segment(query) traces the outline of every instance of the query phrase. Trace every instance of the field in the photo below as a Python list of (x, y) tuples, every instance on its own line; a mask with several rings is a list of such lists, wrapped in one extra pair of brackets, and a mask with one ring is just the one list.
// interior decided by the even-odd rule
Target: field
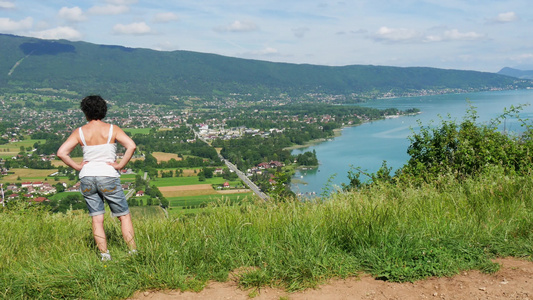
[(239, 193), (228, 194), (218, 193), (206, 195), (187, 196), (183, 196), (169, 197), (168, 199), (172, 208), (177, 207), (197, 206), (206, 203), (217, 201), (237, 201), (241, 200), (245, 198), (253, 198), (254, 194), (248, 190), (244, 190)]
[(34, 140), (28, 139), (30, 140), (24, 140), (16, 142), (10, 143), (4, 145), (0, 145), (0, 157), (3, 158), (8, 158), (12, 157), (16, 155), (21, 151), (20, 147), (24, 147), (25, 149), (30, 147), (33, 148), (33, 145), (38, 142), (45, 143), (45, 140)]
[(221, 177), (208, 178), (204, 181), (200, 181), (196, 174), (186, 174), (184, 169), (184, 177), (174, 177), (158, 178), (150, 180), (150, 184), (155, 185), (159, 188), (167, 186), (171, 186), (194, 185), (198, 185), (209, 184), (207, 185), (216, 184), (223, 184), (226, 180)]
[(209, 203), (237, 203), (246, 200), (251, 200), (256, 198), (255, 194), (247, 190), (240, 190), (229, 194), (218, 192), (211, 194), (204, 195), (186, 196), (169, 197), (170, 207), (168, 211), (170, 218), (176, 218), (185, 214), (194, 214), (211, 211), (213, 208), (208, 206)]
[(146, 134), (150, 133), (150, 132), (152, 128), (123, 128), (123, 130), (131, 136), (135, 135), (136, 134)]
[[(54, 160), (52, 160), (51, 163), (54, 167), (60, 167), (58, 166), (68, 167), (64, 162), (58, 159)], [(74, 161), (78, 162), (78, 163), (82, 161), (83, 158), (81, 157), (71, 157)]]
[(143, 206), (141, 207), (137, 206), (135, 207), (130, 207), (130, 211), (132, 216), (132, 218), (136, 219), (141, 218), (163, 218), (165, 217), (165, 213), (163, 209), (161, 207), (157, 206)]
[(210, 184), (198, 184), (196, 185), (191, 185), (171, 186), (167, 186), (159, 187), (159, 189), (166, 198), (180, 196), (189, 196), (208, 195), (217, 194)]
[[(181, 169), (182, 173), (180, 177), (151, 178), (149, 184), (157, 186), (162, 193), (170, 202), (170, 207), (178, 208), (187, 207), (190, 208), (185, 210), (189, 213), (206, 209), (198, 207), (202, 204), (222, 200), (239, 201), (246, 197), (253, 197), (253, 194), (247, 189), (218, 190), (213, 189), (212, 185), (222, 185), (226, 180), (220, 177), (207, 178), (205, 181), (199, 181), (197, 174), (202, 170), (199, 168), (191, 168), (189, 169)], [(40, 170), (19, 168), (21, 169), (11, 169), (10, 174), (0, 178), (0, 182), (5, 183), (12, 183), (28, 181), (48, 181), (52, 184), (57, 182), (49, 176), (58, 170), (54, 169)], [(38, 140), (26, 140), (0, 147), (0, 151), (4, 151), (12, 156), (19, 153), (21, 145), (26, 148), (31, 146)], [(167, 161), (171, 159), (181, 160), (176, 154), (160, 152), (154, 152), (153, 155), (158, 161)], [(133, 211), (140, 215), (158, 215), (158, 213), (148, 212), (151, 208), (143, 206), (141, 207), (135, 207)], [(120, 177), (123, 182), (130, 181), (134, 181), (137, 174), (125, 174)], [(53, 160), (52, 165), (56, 167), (62, 166), (67, 167), (61, 160)], [(171, 169), (158, 169), (159, 173), (164, 172), (172, 171), (176, 172), (176, 168)], [(64, 197), (65, 193), (61, 193), (50, 197), (51, 199)], [(240, 181), (230, 182), (230, 186), (236, 186), (240, 184)], [(60, 177), (60, 181), (72, 183), (65, 177)], [(76, 161), (81, 161), (82, 157), (72, 157)], [(142, 201), (146, 204), (146, 199)]]
[[(46, 181), (50, 178), (53, 183), (53, 179), (47, 176), (57, 171), (56, 169), (34, 169), (18, 168), (14, 168), (10, 169), (10, 173), (13, 173), (0, 178), (0, 182), (5, 183), (10, 183), (26, 181)], [(20, 180), (17, 179), (20, 178)]]
[(158, 162), (164, 161), (168, 161), (173, 158), (178, 161), (182, 160), (181, 159), (177, 154), (171, 153), (157, 152), (153, 152), (152, 155), (156, 158)]

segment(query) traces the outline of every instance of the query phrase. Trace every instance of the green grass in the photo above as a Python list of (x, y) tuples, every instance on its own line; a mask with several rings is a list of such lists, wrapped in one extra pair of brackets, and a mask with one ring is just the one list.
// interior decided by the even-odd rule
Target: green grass
[(243, 289), (277, 285), (291, 291), (314, 287), (330, 278), (341, 278), (367, 272), (380, 279), (397, 282), (412, 281), (433, 276), (451, 276), (465, 270), (497, 271), (499, 266), (490, 259), (501, 256), (510, 256), (533, 260), (533, 178), (504, 175), (497, 169), (475, 179), (468, 179), (460, 184), (444, 176), (434, 183), (419, 187), (378, 184), (370, 190), (332, 195), (323, 201), (308, 202), (290, 201), (277, 203), (257, 201), (243, 202), (238, 205), (229, 205), (229, 200), (212, 203), (203, 213), (166, 218), (158, 216), (133, 218), (140, 255), (129, 257), (120, 232), (120, 223), (106, 215), (105, 227), (113, 260), (105, 263), (99, 262), (91, 231), (90, 218), (81, 213), (53, 214), (36, 210), (36, 206), (5, 209), (0, 213), (0, 270), (0, 298), (19, 299), (67, 298), (88, 299), (125, 299), (138, 290), (162, 289), (201, 290), (209, 280), (226, 281), (230, 271), (240, 268), (248, 271), (240, 272), (239, 283)]
[(29, 147), (33, 148), (33, 145), (38, 142), (44, 143), (47, 141), (43, 140), (36, 140), (26, 139), (28, 140), (23, 140), (16, 142), (0, 145), (0, 158), (7, 159), (5, 158), (10, 158), (16, 155), (20, 152), (20, 148), (22, 145), (25, 149)]
[(123, 128), (124, 131), (129, 133), (127, 134), (131, 136), (132, 136), (136, 134), (146, 134), (150, 133), (150, 132), (152, 128)]
[(70, 195), (77, 194), (79, 194), (79, 192), (59, 192), (61, 193), (57, 193), (48, 197), (47, 198), (51, 200), (61, 200), (65, 198)]
[(42, 139), (25, 139), (27, 140), (16, 141), (18, 142), (9, 143), (4, 145), (0, 145), (0, 152), (4, 150), (5, 149), (13, 149), (18, 152), (20, 151), (20, 147), (23, 146), (24, 148), (29, 147), (33, 147), (34, 144), (39, 142), (44, 144), (45, 142), (46, 144), (46, 140)]
[(132, 218), (136, 219), (141, 218), (163, 218), (165, 217), (165, 213), (163, 209), (161, 207), (157, 206), (136, 206), (134, 207), (130, 207), (130, 211), (132, 215)]
[[(78, 191), (74, 192), (70, 192), (64, 191), (66, 192), (60, 192), (53, 195), (47, 196), (48, 199), (53, 200), (61, 200), (65, 198), (70, 195), (81, 195)], [(127, 192), (128, 191), (124, 191), (125, 195)]]
[[(121, 181), (127, 181), (132, 182), (130, 181), (135, 181), (135, 179), (136, 175), (140, 175), (138, 174), (123, 174), (119, 177), (121, 177)], [(141, 176), (142, 178), (142, 175)]]
[(226, 180), (221, 177), (217, 177), (209, 178), (204, 181), (199, 181), (198, 176), (193, 176), (189, 177), (173, 177), (159, 178), (161, 177), (151, 179), (150, 184), (158, 187), (171, 186), (193, 185), (202, 184), (223, 184)]
[(176, 218), (186, 214), (192, 214), (203, 213), (211, 211), (212, 207), (206, 205), (215, 202), (238, 203), (245, 201), (249, 201), (256, 198), (254, 193), (250, 192), (251, 193), (222, 194), (176, 197), (168, 197), (169, 205), (168, 213), (170, 217)]
[(238, 194), (226, 194), (204, 195), (195, 196), (175, 197), (170, 197), (166, 199), (169, 200), (171, 207), (192, 206), (199, 205), (199, 204), (211, 202), (219, 200), (224, 200), (237, 201), (242, 199), (248, 197), (248, 198), (253, 197), (254, 193), (240, 193)]
[(236, 201), (241, 200), (244, 198), (251, 198), (255, 194), (251, 193), (226, 194), (204, 195), (195, 196), (175, 197), (170, 197), (166, 199), (169, 200), (171, 208), (172, 207), (193, 206), (205, 203), (221, 200), (225, 200)]

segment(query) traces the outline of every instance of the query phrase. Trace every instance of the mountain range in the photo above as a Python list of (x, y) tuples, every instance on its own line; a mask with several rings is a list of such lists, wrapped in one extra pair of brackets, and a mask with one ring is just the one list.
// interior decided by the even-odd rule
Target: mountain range
[(533, 80), (533, 70), (520, 70), (512, 68), (506, 67), (502, 69), (497, 73), (500, 74), (510, 76), (518, 78), (523, 79)]
[(168, 103), (171, 98), (192, 97), (215, 99), (232, 94), (251, 94), (260, 97), (284, 94), (297, 96), (316, 93), (334, 95), (381, 95), (391, 92), (397, 94), (427, 90), (478, 90), (519, 88), (532, 85), (531, 81), (494, 73), (421, 67), (396, 67), (365, 65), (329, 66), (281, 63), (235, 58), (212, 54), (184, 51), (164, 51), (58, 40), (47, 40), (4, 34), (0, 34), (0, 92), (19, 92), (27, 89), (48, 88), (71, 91), (79, 95), (96, 94), (122, 101)]

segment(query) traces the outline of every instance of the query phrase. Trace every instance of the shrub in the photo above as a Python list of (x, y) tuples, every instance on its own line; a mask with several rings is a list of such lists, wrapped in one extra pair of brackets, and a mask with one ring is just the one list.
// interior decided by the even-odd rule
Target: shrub
[(398, 173), (401, 178), (416, 181), (422, 180), (428, 182), (443, 174), (454, 174), (457, 179), (463, 179), (470, 176), (477, 176), (488, 167), (497, 165), (503, 167), (505, 173), (526, 174), (532, 167), (531, 153), (533, 149), (532, 137), (533, 132), (526, 122), (522, 121), (527, 130), (520, 134), (512, 135), (497, 128), (506, 117), (517, 113), (522, 109), (513, 107), (498, 118), (493, 120), (487, 124), (480, 124), (476, 122), (477, 118), (476, 111), (471, 107), (467, 115), (461, 123), (449, 120), (443, 120), (440, 126), (435, 127), (427, 126), (420, 126), (420, 132), (413, 134), (410, 138), (411, 144), (406, 152), (411, 156), (406, 165), (400, 169)]

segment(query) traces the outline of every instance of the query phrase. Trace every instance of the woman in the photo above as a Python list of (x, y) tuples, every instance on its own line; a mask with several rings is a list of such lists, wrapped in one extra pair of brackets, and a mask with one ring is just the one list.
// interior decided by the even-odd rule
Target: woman
[[(134, 230), (128, 206), (120, 181), (120, 170), (124, 168), (131, 158), (136, 148), (135, 142), (121, 129), (117, 126), (103, 122), (107, 112), (107, 105), (105, 100), (99, 96), (88, 96), (81, 101), (80, 107), (89, 123), (75, 130), (57, 151), (57, 156), (67, 165), (78, 171), (81, 184), (80, 190), (86, 202), (92, 221), (92, 226), (94, 238), (101, 255), (101, 260), (110, 260), (111, 257), (107, 248), (107, 242), (104, 230), (104, 198), (109, 205), (113, 216), (118, 218), (121, 222), (121, 228), (123, 237), (130, 249), (130, 253), (136, 253), (136, 245), (134, 239)], [(82, 146), (83, 152), (83, 161), (79, 163), (75, 162), (69, 155), (78, 144)], [(119, 142), (126, 150), (123, 158), (120, 162), (116, 162), (116, 146), (115, 141)]]

